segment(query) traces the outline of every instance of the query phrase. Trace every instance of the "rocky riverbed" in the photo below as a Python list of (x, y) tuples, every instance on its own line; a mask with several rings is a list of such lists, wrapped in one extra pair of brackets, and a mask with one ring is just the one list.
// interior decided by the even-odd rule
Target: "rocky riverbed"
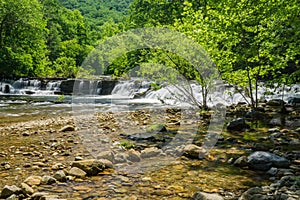
[[(250, 109), (245, 105), (228, 107), (226, 121), (231, 122), (218, 137), (218, 141), (212, 150), (203, 157), (199, 158), (199, 153), (203, 152), (206, 133), (212, 112), (201, 113), (190, 111), (183, 116), (183, 111), (176, 109), (158, 110), (154, 111), (142, 110), (128, 112), (100, 113), (90, 116), (84, 114), (76, 116), (69, 114), (62, 114), (54, 116), (43, 115), (38, 118), (13, 120), (6, 119), (0, 123), (0, 183), (1, 193), (0, 198), (5, 199), (211, 199), (215, 200), (224, 199), (253, 200), (251, 199), (289, 200), (300, 199), (300, 138), (299, 109), (289, 106), (287, 115), (279, 114), (277, 106), (262, 104), (259, 113), (245, 113)], [(251, 118), (240, 118), (247, 116)]]

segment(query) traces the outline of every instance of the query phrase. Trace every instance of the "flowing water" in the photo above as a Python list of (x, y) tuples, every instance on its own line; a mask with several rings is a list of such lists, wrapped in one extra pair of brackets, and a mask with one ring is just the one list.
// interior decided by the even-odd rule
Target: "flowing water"
[[(8, 124), (20, 122), (24, 122), (23, 127), (30, 126), (29, 122), (37, 119), (42, 121), (55, 116), (71, 116), (76, 120), (76, 114), (87, 116), (79, 120), (88, 121), (88, 115), (92, 113), (127, 113), (128, 115), (115, 114), (115, 118), (121, 121), (116, 122), (109, 118), (102, 121), (109, 123), (117, 123), (117, 125), (106, 125), (101, 128), (101, 136), (105, 137), (107, 129), (113, 133), (119, 130), (127, 131), (121, 127), (130, 127), (129, 132), (152, 123), (156, 123), (155, 116), (164, 117), (164, 113), (154, 114), (154, 110), (165, 108), (188, 108), (191, 104), (188, 97), (182, 95), (176, 86), (162, 86), (153, 91), (149, 90), (151, 83), (144, 81), (135, 80), (121, 81), (115, 86), (110, 95), (98, 95), (102, 89), (99, 81), (90, 81), (87, 89), (82, 80), (78, 85), (77, 94), (72, 96), (60, 94), (60, 88), (61, 80), (49, 80), (46, 84), (39, 80), (20, 79), (15, 81), (9, 80), (3, 80), (0, 84), (0, 126), (4, 127)], [(217, 192), (230, 198), (240, 194), (246, 189), (252, 186), (264, 184), (264, 180), (261, 174), (231, 166), (226, 163), (230, 156), (237, 156), (247, 153), (247, 144), (241, 148), (222, 146), (211, 151), (214, 157), (203, 160), (176, 160), (168, 161), (168, 165), (158, 166), (162, 163), (139, 163), (139, 167), (151, 164), (154, 169), (143, 172), (139, 170), (112, 171), (104, 172), (99, 176), (81, 180), (71, 181), (65, 184), (59, 184), (52, 186), (39, 188), (42, 191), (57, 194), (62, 198), (75, 199), (125, 199), (125, 197), (133, 199), (188, 199), (195, 191)], [(51, 129), (44, 130), (42, 125), (32, 132), (38, 135), (32, 139), (25, 138), (21, 142), (18, 135), (7, 136), (3, 138), (3, 148), (13, 152), (19, 144), (29, 151), (38, 151), (45, 155), (50, 154), (49, 149), (45, 149), (45, 144), (58, 143), (54, 138), (60, 138), (62, 142), (83, 138), (80, 132), (69, 135), (57, 133)], [(210, 106), (215, 106), (219, 104), (230, 105), (245, 101), (242, 95), (234, 92), (234, 88), (228, 85), (217, 84), (214, 92), (208, 96)], [(261, 86), (258, 93), (260, 99), (281, 99), (282, 91), (275, 89), (268, 89)], [(186, 133), (189, 128), (197, 129), (199, 135), (199, 127), (204, 128), (204, 123), (185, 120), (182, 116), (181, 125), (185, 123), (186, 127), (180, 131)], [(140, 110), (152, 110), (152, 121), (139, 114), (136, 122), (126, 117)], [(185, 89), (193, 94), (195, 98), (201, 101), (201, 87), (195, 83), (191, 83)], [(286, 102), (289, 97), (298, 96), (299, 84), (285, 89), (283, 98)], [(12, 171), (13, 179), (17, 180), (16, 177), (30, 175), (29, 171)], [(61, 162), (67, 161), (67, 157), (63, 155), (53, 156), (51, 151), (50, 157)], [(22, 155), (16, 154), (12, 162), (22, 162)], [(51, 173), (51, 169), (41, 168), (35, 173)], [(12, 181), (6, 173), (0, 173), (0, 179)], [(86, 144), (86, 150), (96, 144), (93, 140)], [(171, 123), (176, 127), (176, 120), (170, 118)], [(244, 136), (236, 136), (238, 141), (242, 140)], [(39, 162), (40, 158), (35, 156), (34, 160)], [(70, 149), (77, 147), (71, 145)], [(42, 132), (51, 133), (47, 135)], [(4, 143), (4, 141), (15, 141)], [(79, 92), (87, 90), (89, 92)], [(53, 126), (53, 130), (58, 127)], [(141, 147), (146, 144), (141, 143)]]

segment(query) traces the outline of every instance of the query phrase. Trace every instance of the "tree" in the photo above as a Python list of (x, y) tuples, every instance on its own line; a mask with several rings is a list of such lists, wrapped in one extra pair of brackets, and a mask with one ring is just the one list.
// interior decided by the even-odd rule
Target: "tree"
[(89, 34), (83, 17), (78, 10), (70, 10), (63, 7), (59, 4), (58, 0), (42, 0), (43, 8), (45, 14), (44, 17), (47, 22), (47, 27), (49, 31), (47, 39), (47, 44), (49, 51), (49, 58), (52, 63), (52, 67), (54, 71), (56, 71), (55, 75), (62, 77), (74, 77), (77, 72), (79, 67), (85, 58), (92, 48), (89, 44), (92, 42), (89, 39)]
[[(288, 66), (288, 62), (296, 63), (294, 59), (299, 55), (299, 44), (299, 31), (295, 16), (299, 13), (296, 1), (290, 2), (275, 1), (271, 3), (263, 0), (257, 1), (252, 1), (248, 0), (242, 1), (227, 0), (221, 2), (207, 1), (206, 8), (199, 10), (194, 10), (191, 3), (186, 2), (185, 12), (183, 14), (184, 18), (176, 21), (175, 26), (176, 29), (196, 39), (199, 43), (203, 45), (210, 54), (213, 60), (219, 68), (222, 75), (225, 80), (236, 85), (241, 93), (240, 87), (250, 99), (250, 104), (255, 109), (258, 105), (258, 85), (259, 81), (276, 77), (276, 75)], [(286, 38), (282, 36), (287, 33), (292, 37)]]
[(45, 42), (45, 38), (47, 33), (46, 24), (43, 19), (42, 8), (37, 0), (1, 0), (0, 5), (0, 70), (2, 74), (7, 75), (30, 76), (34, 76), (38, 73), (42, 73), (44, 67), (47, 67), (48, 62), (46, 56), (47, 52)]

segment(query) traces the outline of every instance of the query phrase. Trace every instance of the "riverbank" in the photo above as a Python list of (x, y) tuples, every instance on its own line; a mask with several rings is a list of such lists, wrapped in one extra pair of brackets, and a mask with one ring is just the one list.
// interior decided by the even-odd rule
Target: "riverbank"
[[(269, 125), (252, 126), (251, 119), (246, 122), (251, 124), (250, 128), (233, 131), (227, 131), (225, 127), (213, 149), (202, 159), (198, 158), (199, 151), (203, 148), (203, 142), (206, 136), (207, 125), (211, 116), (209, 113), (201, 116), (197, 113), (190, 113), (188, 118), (183, 121), (180, 110), (172, 109), (154, 112), (147, 110), (140, 110), (129, 112), (99, 113), (88, 121), (86, 116), (75, 116), (62, 113), (56, 116), (46, 115), (31, 119), (25, 119), (12, 122), (0, 127), (0, 176), (1, 180), (0, 187), (4, 191), (5, 185), (9, 186), (14, 185), (22, 190), (13, 194), (18, 198), (33, 198), (32, 194), (65, 199), (192, 199), (200, 199), (198, 192), (215, 193), (225, 199), (239, 199), (246, 190), (253, 189), (243, 196), (259, 195), (263, 198), (275, 199), (279, 195), (292, 199), (299, 197), (300, 156), (299, 151), (299, 111), (293, 108), (287, 117), (285, 125), (280, 125), (280, 118), (275, 117), (276, 109), (266, 106), (264, 115), (270, 117)], [(267, 152), (285, 158), (289, 164), (280, 166), (276, 165), (269, 166), (272, 170), (258, 170), (247, 161), (247, 156), (258, 151)], [(165, 147), (179, 134), (187, 136), (197, 130), (190, 144), (185, 145), (184, 152), (172, 158)], [(101, 169), (94, 174), (85, 174), (80, 171), (74, 172), (74, 162), (86, 161), (92, 159), (105, 161)], [(236, 114), (248, 109), (246, 106), (230, 107), (227, 112), (227, 121), (237, 117)], [(60, 178), (62, 171), (65, 178)], [(166, 122), (154, 126), (158, 122)], [(179, 150), (175, 148), (171, 153)], [(264, 166), (269, 164), (263, 161)], [(133, 133), (139, 130), (138, 134)]]

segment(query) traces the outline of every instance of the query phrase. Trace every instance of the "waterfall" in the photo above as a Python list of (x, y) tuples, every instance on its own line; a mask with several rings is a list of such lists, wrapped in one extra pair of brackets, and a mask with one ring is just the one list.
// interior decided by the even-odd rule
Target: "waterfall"
[(138, 94), (141, 94), (149, 90), (150, 86), (150, 82), (144, 81), (135, 80), (132, 80), (128, 81), (122, 81), (114, 87), (113, 92), (112, 90), (112, 95), (116, 96), (129, 97), (131, 98)]
[(46, 86), (46, 90), (51, 91), (55, 91), (59, 92), (60, 91), (60, 87), (61, 81), (52, 81), (48, 82)]
[(44, 82), (40, 80), (36, 79), (31, 79), (21, 78), (17, 80), (4, 80), (0, 81), (0, 94), (5, 94), (26, 95), (52, 95), (60, 91), (60, 85), (61, 81), (48, 81), (50, 82), (44, 81)]

